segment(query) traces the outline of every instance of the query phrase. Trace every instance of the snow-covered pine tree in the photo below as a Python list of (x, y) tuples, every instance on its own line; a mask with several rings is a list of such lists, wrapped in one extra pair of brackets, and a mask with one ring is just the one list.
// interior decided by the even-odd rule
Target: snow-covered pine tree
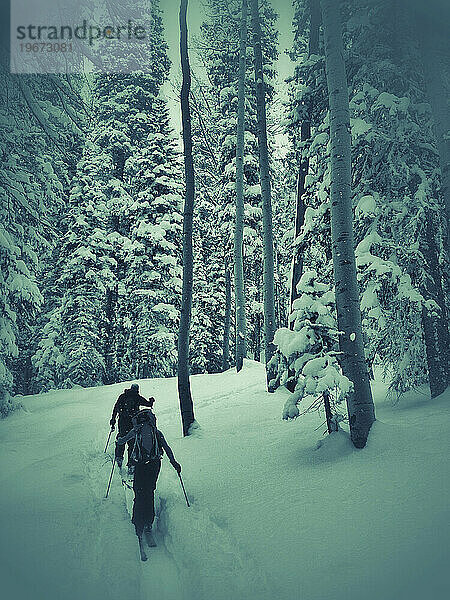
[[(297, 285), (299, 296), (294, 302), (290, 319), (292, 327), (279, 328), (275, 335), (274, 342), (280, 353), (285, 357), (286, 368), (281, 373), (281, 383), (293, 390), (286, 403), (283, 412), (283, 419), (295, 418), (301, 415), (297, 404), (309, 397), (313, 406), (318, 408), (324, 403), (332, 404), (334, 407), (342, 402), (350, 391), (353, 383), (343, 374), (338, 360), (339, 349), (334, 290), (328, 284), (320, 282), (315, 271), (305, 271)], [(339, 420), (343, 420), (343, 415), (334, 408), (331, 415), (327, 418), (329, 430), (337, 430)]]
[[(353, 95), (351, 99), (356, 230), (358, 262), (363, 290), (363, 303), (370, 361), (377, 355), (391, 379), (393, 392), (400, 394), (410, 387), (424, 382), (425, 368), (428, 372), (433, 396), (445, 389), (448, 379), (448, 330), (443, 283), (442, 250), (445, 233), (445, 211), (439, 192), (439, 173), (435, 166), (436, 151), (417, 42), (411, 8), (399, 1), (392, 5), (381, 0), (371, 0), (363, 6), (359, 2), (351, 3), (347, 29), (349, 41), (349, 70), (352, 74)], [(396, 16), (392, 20), (392, 7)]]
[(450, 12), (449, 5), (438, 0), (416, 0), (415, 5), (414, 26), (419, 42), (426, 87), (427, 97), (432, 109), (434, 134), (436, 139), (436, 146), (439, 156), (441, 193), (443, 200), (447, 233), (446, 238), (446, 244), (447, 262), (450, 249), (450, 144), (450, 106), (448, 100), (450, 93), (450, 81), (448, 75), (450, 71), (449, 32)]
[[(291, 306), (300, 293), (297, 288), (303, 269), (315, 271), (321, 282), (331, 287), (333, 283), (333, 275), (331, 265), (331, 244), (329, 194), (330, 180), (328, 118), (327, 113), (328, 105), (322, 39), (319, 35), (319, 27), (321, 19), (320, 8), (315, 0), (297, 0), (294, 4), (294, 42), (290, 56), (295, 65), (294, 76), (288, 79), (288, 94), (286, 128), (290, 140), (291, 146), (286, 163), (295, 200), (290, 208), (295, 209), (295, 226), (292, 232), (292, 249), (290, 281), (290, 302)], [(288, 389), (293, 390), (296, 383), (296, 373), (292, 369), (286, 381)], [(286, 361), (282, 359), (277, 371), (283, 372), (286, 367)], [(290, 327), (295, 326), (292, 318), (289, 322)]]
[(0, 117), (2, 121), (1, 145), (7, 152), (1, 166), (0, 183), (3, 200), (1, 204), (0, 245), (2, 268), (1, 282), (0, 337), (1, 341), (0, 378), (0, 410), (4, 415), (14, 406), (9, 397), (11, 393), (29, 393), (32, 389), (32, 373), (31, 356), (36, 334), (36, 317), (43, 302), (42, 272), (46, 269), (38, 257), (45, 254), (55, 238), (53, 219), (61, 204), (70, 164), (65, 158), (69, 150), (76, 152), (78, 128), (71, 111), (78, 99), (65, 80), (52, 76), (13, 76), (2, 70), (1, 76)]
[[(316, 0), (297, 0), (294, 5), (294, 44), (290, 55), (295, 64), (294, 76), (289, 80), (286, 127), (291, 142), (290, 169), (297, 182), (291, 187), (296, 193), (296, 229), (294, 233), (294, 261), (292, 275), (294, 279), (299, 277), (303, 268), (315, 270), (323, 282), (332, 283), (332, 273), (329, 267), (331, 259), (329, 197), (330, 174), (329, 165), (328, 103), (324, 65), (323, 46), (319, 41), (318, 21), (322, 18), (317, 13)], [(297, 291), (291, 285), (291, 298), (296, 298)]]
[[(100, 353), (102, 368), (97, 369), (104, 383), (130, 378), (145, 373), (173, 374), (175, 336), (178, 312), (176, 296), (180, 272), (179, 193), (177, 155), (168, 125), (167, 109), (157, 94), (168, 73), (167, 47), (163, 39), (161, 15), (157, 1), (147, 7), (139, 0), (133, 1), (130, 10), (146, 18), (151, 34), (143, 52), (141, 67), (150, 64), (149, 72), (100, 74), (93, 78), (91, 89), (93, 107), (88, 142), (73, 185), (78, 204), (71, 212), (68, 227), (75, 247), (89, 246), (95, 261), (90, 270), (79, 270), (76, 284), (70, 277), (64, 265), (66, 289), (58, 309), (54, 311), (54, 323), (58, 322), (62, 305), (68, 309), (73, 305), (74, 297), (85, 294), (96, 307), (96, 313), (85, 318), (92, 330), (93, 360), (97, 364), (96, 352)], [(95, 224), (86, 217), (93, 211), (90, 195), (99, 194)], [(87, 223), (85, 231), (77, 226), (80, 218)], [(86, 275), (96, 273), (94, 286)], [(68, 335), (76, 340), (77, 332), (70, 328)], [(95, 288), (95, 302), (90, 296), (90, 286)], [(61, 251), (61, 259), (66, 253), (64, 246)], [(126, 60), (118, 54), (117, 61)], [(77, 365), (70, 361), (71, 369)], [(66, 348), (72, 344), (68, 339)]]
[(221, 215), (218, 204), (221, 200), (220, 176), (218, 159), (219, 155), (218, 141), (219, 131), (213, 89), (195, 76), (191, 96), (192, 120), (192, 130), (195, 146), (194, 161), (196, 177), (196, 208), (194, 215), (193, 241), (194, 245), (194, 273), (192, 319), (190, 351), (190, 365), (193, 373), (218, 372), (222, 370), (226, 330), (226, 284), (225, 280), (230, 241), (224, 233), (222, 221), (218, 221)]
[[(294, 240), (300, 235), (305, 220), (306, 202), (306, 179), (309, 174), (310, 159), (307, 144), (311, 143), (311, 129), (314, 124), (314, 100), (317, 104), (318, 90), (309, 88), (304, 82), (312, 72), (311, 65), (307, 64), (313, 57), (319, 57), (319, 29), (321, 16), (319, 0), (310, 0), (306, 3), (295, 2), (294, 26), (296, 30), (295, 43), (296, 48), (290, 56), (295, 60), (299, 57), (295, 56), (300, 49), (305, 52), (301, 67), (297, 66), (294, 80), (298, 84), (291, 87), (291, 117), (288, 128), (294, 147), (294, 153), (297, 165), (296, 172), (296, 202)], [(297, 285), (302, 275), (304, 258), (302, 246), (295, 244), (293, 253), (290, 292), (290, 301), (291, 307), (298, 294)], [(308, 32), (306, 40), (304, 34), (305, 28)], [(318, 64), (313, 58), (312, 64)]]
[[(154, 131), (155, 125), (153, 110), (160, 89), (168, 74), (170, 64), (167, 55), (167, 46), (163, 38), (163, 29), (159, 1), (148, 4), (142, 0), (132, 0), (127, 6), (127, 18), (134, 16), (145, 23), (149, 32), (147, 42), (142, 48), (133, 46), (131, 51), (137, 55), (122, 54), (128, 50), (119, 46), (117, 60), (119, 64), (116, 73), (101, 74), (96, 77), (93, 92), (96, 112), (95, 133), (97, 142), (112, 160), (107, 193), (111, 247), (111, 259), (116, 265), (115, 281), (112, 287), (106, 290), (106, 324), (102, 334), (106, 336), (104, 347), (109, 349), (105, 358), (106, 374), (110, 381), (122, 380), (133, 375), (133, 368), (128, 360), (127, 343), (131, 331), (136, 324), (130, 322), (128, 311), (128, 298), (133, 295), (133, 290), (126, 288), (123, 282), (127, 266), (130, 261), (128, 255), (132, 248), (131, 234), (133, 207), (135, 202), (127, 175), (127, 161), (132, 160), (146, 142), (149, 134)], [(132, 60), (137, 61), (133, 73), (120, 72), (122, 63), (127, 70)]]
[(153, 130), (148, 136), (141, 150), (126, 162), (125, 177), (129, 182), (130, 194), (134, 201), (129, 207), (129, 235), (131, 245), (127, 253), (125, 274), (122, 283), (124, 287), (130, 329), (126, 343), (126, 361), (135, 377), (174, 376), (176, 367), (176, 332), (178, 328), (181, 286), (182, 175), (179, 149), (170, 126), (168, 112), (165, 101), (157, 99), (152, 108)]
[[(367, 357), (370, 365), (377, 356), (392, 382), (392, 391), (399, 395), (411, 386), (424, 382), (427, 354), (432, 357), (432, 343), (425, 349), (420, 332), (430, 310), (434, 320), (445, 311), (432, 306), (444, 305), (442, 293), (442, 266), (439, 257), (442, 246), (442, 224), (432, 138), (415, 40), (408, 37), (408, 13), (403, 16), (404, 3), (398, 3), (398, 18), (392, 19), (392, 3), (379, 0), (365, 2), (347, 2), (344, 6), (346, 51), (351, 97), (352, 155), (355, 222), (358, 267), (362, 297)], [(315, 268), (327, 282), (323, 268), (329, 261), (329, 209), (327, 202), (329, 183), (327, 101), (325, 97), (319, 57), (307, 57), (309, 3), (299, 0), (296, 6), (297, 33), (293, 56), (299, 61), (292, 84), (289, 119), (292, 140), (310, 162), (304, 197), (307, 204), (304, 226), (295, 243), (301, 250), (306, 268)], [(312, 134), (310, 140), (298, 143), (301, 133), (301, 120), (307, 106), (313, 107)], [(426, 222), (432, 219), (434, 235), (427, 243)], [(424, 264), (434, 265), (435, 277), (429, 278)], [(431, 256), (429, 249), (434, 247), (436, 251)], [(440, 335), (447, 329), (441, 326)]]
[(104, 322), (106, 289), (112, 285), (115, 265), (109, 258), (110, 251), (107, 228), (107, 211), (106, 180), (98, 176), (102, 170), (107, 173), (108, 157), (93, 142), (88, 142), (78, 166), (68, 204), (67, 231), (60, 241), (57, 266), (59, 276), (55, 284), (59, 294), (59, 301), (52, 307), (34, 358), (34, 362), (44, 389), (50, 387), (69, 387), (73, 385), (97, 385), (105, 381), (105, 350), (100, 333)]
[[(86, 131), (90, 117), (86, 94), (87, 81), (85, 77), (80, 75), (49, 75), (33, 77), (34, 96), (42, 107), (50, 108), (53, 118), (57, 117), (59, 137), (59, 142), (49, 141), (47, 152), (47, 173), (53, 172), (56, 177), (56, 191), (46, 203), (46, 221), (48, 225), (45, 229), (46, 245), (39, 250), (39, 283), (44, 301), (40, 312), (29, 330), (24, 350), (19, 353), (25, 361), (26, 372), (30, 371), (31, 381), (28, 386), (28, 393), (57, 387), (63, 383), (59, 377), (61, 364), (55, 360), (59, 355), (58, 346), (62, 326), (50, 317), (60, 304), (61, 295), (57, 284), (60, 274), (59, 250), (61, 241), (67, 231), (67, 213), (69, 209), (69, 198), (72, 179), (76, 173), (77, 164), (80, 159)], [(29, 359), (25, 358), (28, 352)]]

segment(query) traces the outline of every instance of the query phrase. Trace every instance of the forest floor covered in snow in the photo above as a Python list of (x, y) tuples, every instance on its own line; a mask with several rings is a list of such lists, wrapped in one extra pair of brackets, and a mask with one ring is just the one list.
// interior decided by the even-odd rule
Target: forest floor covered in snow
[(103, 452), (113, 404), (127, 384), (52, 392), (23, 398), (23, 408), (0, 422), (0, 585), (3, 597), (18, 600), (272, 600), (415, 600), (449, 598), (449, 517), (450, 391), (431, 402), (425, 389), (405, 395), (396, 405), (387, 400), (385, 384), (377, 383), (374, 388), (377, 417), (365, 450), (355, 450), (344, 432), (323, 437), (323, 416), (313, 412), (288, 423), (280, 419), (287, 392), (265, 393), (263, 366), (247, 360), (244, 371), (191, 377), (198, 428), (191, 437), (182, 439), (175, 379), (141, 380), (141, 395), (156, 397), (154, 409), (159, 424), (183, 469), (182, 474), (193, 506), (187, 508), (176, 473), (165, 457), (157, 488), (157, 548), (149, 551), (148, 563), (140, 563), (137, 543), (118, 473), (114, 477), (109, 499), (104, 499), (111, 463)]

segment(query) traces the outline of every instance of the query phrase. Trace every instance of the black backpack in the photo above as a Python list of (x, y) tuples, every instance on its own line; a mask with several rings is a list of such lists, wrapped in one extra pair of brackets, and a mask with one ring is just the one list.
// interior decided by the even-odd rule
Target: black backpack
[(153, 413), (149, 410), (141, 410), (136, 417), (136, 427), (137, 431), (134, 445), (131, 457), (136, 464), (149, 462), (149, 460), (160, 459), (163, 452), (158, 440), (157, 434), (156, 421)]

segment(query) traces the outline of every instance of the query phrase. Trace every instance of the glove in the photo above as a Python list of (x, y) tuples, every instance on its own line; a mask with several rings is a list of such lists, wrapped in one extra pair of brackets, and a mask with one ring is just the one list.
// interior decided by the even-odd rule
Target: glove
[(112, 429), (116, 428), (115, 427), (115, 419), (112, 418), (110, 421), (111, 430)]
[(179, 475), (181, 472), (181, 466), (178, 462), (174, 461), (172, 464), (173, 467), (177, 472)]

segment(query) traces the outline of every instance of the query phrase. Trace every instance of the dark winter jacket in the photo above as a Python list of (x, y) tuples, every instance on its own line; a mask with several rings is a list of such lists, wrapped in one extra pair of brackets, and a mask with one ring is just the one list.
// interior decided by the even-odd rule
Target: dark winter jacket
[(119, 427), (127, 425), (126, 430), (132, 427), (132, 417), (138, 413), (141, 406), (146, 406), (151, 408), (153, 405), (153, 399), (147, 400), (141, 396), (133, 389), (126, 389), (119, 397), (115, 404), (112, 415), (111, 423), (115, 423), (117, 415), (119, 416)]
[(126, 443), (132, 439), (136, 437), (139, 432), (141, 433), (143, 439), (144, 447), (149, 445), (145, 443), (146, 436), (151, 436), (151, 426), (156, 430), (156, 435), (159, 446), (165, 451), (172, 465), (175, 469), (178, 464), (176, 461), (172, 450), (168, 444), (162, 432), (152, 425), (145, 423), (134, 426), (125, 436), (121, 437), (117, 437), (117, 443), (121, 445)]

